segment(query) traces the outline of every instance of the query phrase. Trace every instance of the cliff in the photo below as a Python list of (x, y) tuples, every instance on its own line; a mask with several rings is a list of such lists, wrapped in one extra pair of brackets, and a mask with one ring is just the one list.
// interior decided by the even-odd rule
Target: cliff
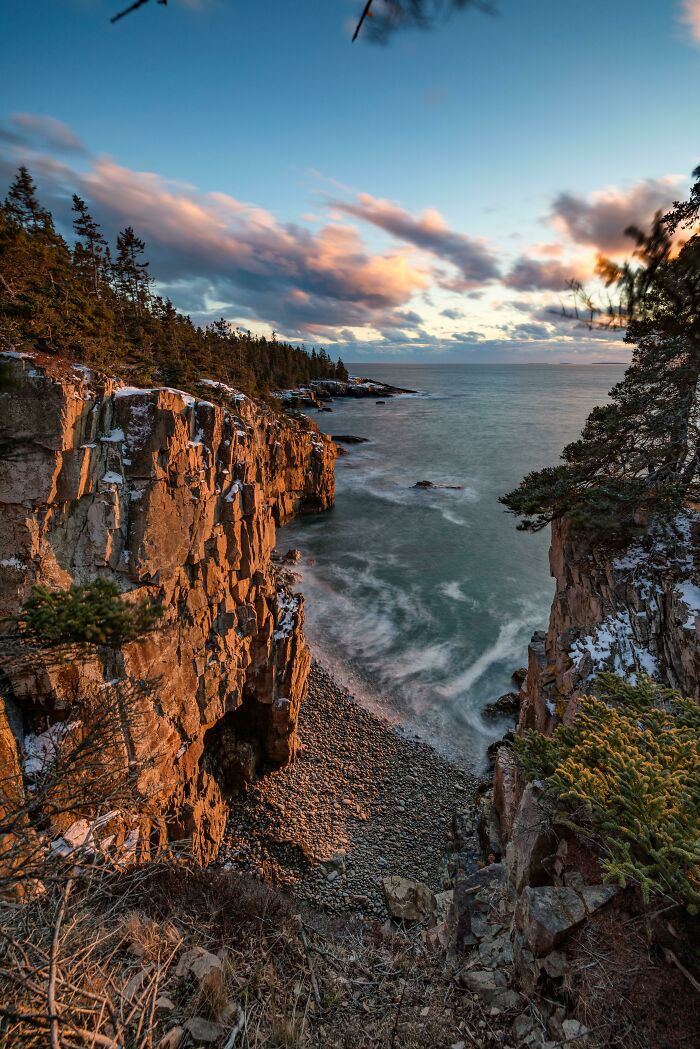
[(100, 578), (115, 580), (128, 601), (151, 595), (165, 610), (154, 632), (113, 652), (58, 666), (42, 664), (10, 671), (0, 722), (13, 728), (2, 737), (18, 762), (46, 726), (65, 719), (74, 701), (115, 684), (133, 696), (140, 729), (129, 742), (131, 763), (142, 769), (137, 786), (145, 811), (121, 821), (120, 834), (130, 833), (145, 854), (169, 840), (189, 840), (196, 855), (205, 862), (215, 854), (226, 824), (222, 785), (250, 777), (256, 767), (284, 764), (295, 756), (297, 715), (305, 692), (311, 657), (303, 636), (303, 601), (277, 581), (271, 559), (276, 527), (298, 512), (323, 510), (333, 504), (333, 444), (310, 423), (286, 419), (222, 384), (204, 380), (202, 388), (219, 404), (172, 389), (136, 389), (46, 355), (3, 354), (10, 367), (9, 386), (0, 397), (0, 615), (14, 615), (37, 582), (56, 588)]
[(560, 522), (553, 524), (549, 563), (556, 586), (547, 633), (536, 633), (529, 647), (528, 673), (521, 692), (520, 731), (530, 727), (549, 733), (559, 721), (572, 718), (578, 697), (589, 687), (596, 673), (610, 669), (632, 680), (641, 673), (649, 674), (691, 697), (700, 697), (700, 514), (690, 506), (669, 522), (652, 522), (644, 536), (613, 552), (604, 552)]

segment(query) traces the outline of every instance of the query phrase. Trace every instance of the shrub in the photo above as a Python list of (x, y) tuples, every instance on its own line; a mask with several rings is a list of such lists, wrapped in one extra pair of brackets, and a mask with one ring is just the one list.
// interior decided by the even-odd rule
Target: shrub
[(566, 810), (565, 821), (588, 832), (602, 848), (605, 877), (624, 887), (629, 881), (639, 885), (646, 903), (652, 895), (663, 895), (684, 903), (692, 914), (700, 912), (700, 710), (697, 703), (646, 678), (634, 685), (608, 672), (595, 681), (600, 696), (584, 696), (573, 724), (559, 726), (550, 738), (531, 730), (515, 742), (520, 761), (528, 777), (543, 779), (547, 789)]
[(87, 643), (117, 646), (136, 637), (153, 626), (161, 611), (158, 605), (150, 601), (128, 604), (124, 602), (122, 593), (113, 581), (98, 580), (82, 586), (72, 586), (65, 590), (53, 591), (42, 585), (35, 586), (18, 619), (26, 633), (46, 643)]

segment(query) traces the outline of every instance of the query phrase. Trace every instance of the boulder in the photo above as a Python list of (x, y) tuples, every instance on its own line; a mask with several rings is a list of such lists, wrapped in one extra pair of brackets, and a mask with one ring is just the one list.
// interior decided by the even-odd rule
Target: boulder
[(557, 886), (527, 886), (520, 895), (516, 910), (516, 922), (533, 954), (538, 957), (546, 955), (555, 949), (567, 936), (584, 922), (587, 916), (586, 908), (580, 895), (570, 888)]
[(512, 679), (519, 687), (523, 684), (527, 676), (527, 672), (528, 672), (526, 667), (520, 667), (513, 671), (512, 675)]
[(383, 879), (383, 886), (386, 903), (390, 914), (394, 919), (412, 922), (425, 920), (436, 914), (437, 908), (437, 903), (435, 895), (424, 883), (399, 876), (391, 876)]

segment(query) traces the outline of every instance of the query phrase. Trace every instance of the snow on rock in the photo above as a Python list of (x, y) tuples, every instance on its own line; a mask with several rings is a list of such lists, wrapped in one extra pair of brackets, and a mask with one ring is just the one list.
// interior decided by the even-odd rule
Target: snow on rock
[(106, 443), (120, 443), (126, 440), (124, 432), (121, 428), (115, 428), (107, 434), (100, 437), (99, 440)]
[(104, 473), (101, 479), (104, 483), (121, 485), (124, 481), (123, 475), (113, 470), (109, 470)]
[(21, 562), (15, 555), (11, 557), (0, 560), (0, 567), (9, 568), (13, 568), (20, 571), (27, 571), (27, 565)]
[(29, 778), (33, 778), (49, 770), (57, 758), (66, 737), (81, 725), (80, 720), (71, 722), (56, 722), (40, 734), (28, 734), (24, 741), (24, 773)]
[(277, 594), (278, 602), (278, 609), (276, 621), (276, 626), (273, 636), (274, 640), (280, 640), (291, 635), (294, 627), (294, 619), (300, 604), (300, 598), (284, 590), (278, 590)]

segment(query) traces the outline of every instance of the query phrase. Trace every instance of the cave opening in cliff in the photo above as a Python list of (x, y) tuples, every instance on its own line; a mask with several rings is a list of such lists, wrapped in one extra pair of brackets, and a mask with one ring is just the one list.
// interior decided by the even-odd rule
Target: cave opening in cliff
[(269, 717), (269, 707), (253, 699), (249, 699), (234, 710), (228, 712), (205, 733), (204, 740), (204, 752), (202, 760), (205, 767), (214, 777), (224, 793), (236, 793), (255, 780), (263, 764), (264, 755), (263, 742), (266, 736)]

